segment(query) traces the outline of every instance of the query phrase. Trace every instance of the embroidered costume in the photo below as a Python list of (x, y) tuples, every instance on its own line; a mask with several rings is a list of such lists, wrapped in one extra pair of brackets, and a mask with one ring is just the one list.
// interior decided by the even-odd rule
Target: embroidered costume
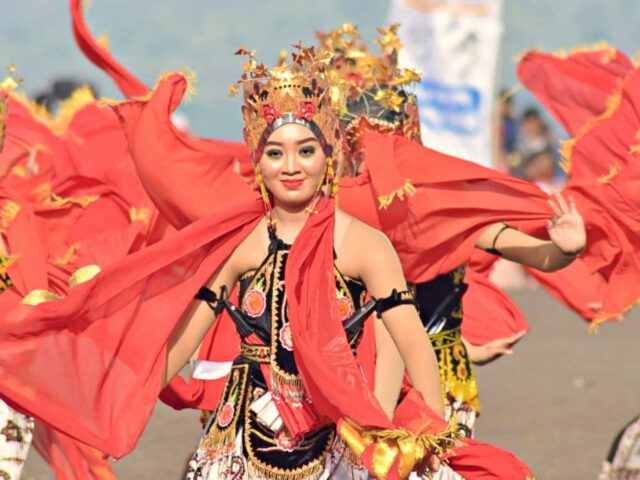
[[(248, 272), (241, 277), (239, 288), (239, 309), (229, 304), (242, 343), (240, 356), (235, 360), (217, 409), (207, 425), (199, 447), (190, 463), (187, 480), (224, 479), (305, 479), (328, 478), (333, 475), (337, 478), (368, 479), (369, 474), (336, 433), (334, 427), (329, 425), (296, 437), (290, 436), (284, 428), (275, 433), (257, 420), (250, 407), (269, 391), (266, 381), (270, 378), (272, 395), (287, 395), (294, 398), (305, 395), (293, 354), (295, 348), (288, 320), (284, 287), (284, 274), (290, 246), (273, 237), (269, 255), (257, 270)], [(336, 294), (343, 324), (351, 324), (366, 302), (366, 292), (361, 282), (342, 275), (336, 268)], [(346, 330), (349, 343), (355, 355), (366, 317), (359, 315), (355, 323)]]

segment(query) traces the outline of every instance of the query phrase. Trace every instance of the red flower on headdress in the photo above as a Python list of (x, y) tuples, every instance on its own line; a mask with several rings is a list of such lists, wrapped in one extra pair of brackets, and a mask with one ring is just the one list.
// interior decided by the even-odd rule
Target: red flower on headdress
[(346, 82), (354, 86), (359, 88), (363, 88), (365, 84), (365, 80), (363, 75), (359, 73), (349, 73), (345, 78)]
[(269, 126), (277, 119), (282, 117), (282, 114), (276, 110), (272, 104), (267, 104), (262, 107), (260, 114), (261, 118), (262, 118), (266, 121)]
[(301, 102), (299, 108), (298, 112), (296, 112), (296, 119), (303, 119), (309, 122), (313, 121), (313, 117), (317, 111), (316, 105), (311, 102)]

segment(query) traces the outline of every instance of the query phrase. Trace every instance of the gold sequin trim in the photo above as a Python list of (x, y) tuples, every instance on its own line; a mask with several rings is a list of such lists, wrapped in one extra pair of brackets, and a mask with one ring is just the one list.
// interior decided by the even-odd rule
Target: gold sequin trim
[(45, 302), (52, 301), (57, 301), (62, 299), (63, 297), (55, 293), (42, 289), (37, 289), (32, 291), (28, 294), (22, 299), (21, 303), (27, 305), (35, 306)]
[(20, 211), (20, 206), (16, 203), (10, 200), (5, 202), (0, 210), (0, 231), (4, 232), (14, 220)]
[(69, 288), (72, 288), (80, 284), (92, 279), (101, 272), (100, 266), (96, 265), (87, 265), (76, 270), (71, 276), (68, 281)]
[(243, 342), (240, 347), (240, 354), (244, 357), (254, 362), (259, 363), (269, 363), (270, 361), (271, 347), (264, 345), (253, 345), (247, 344)]

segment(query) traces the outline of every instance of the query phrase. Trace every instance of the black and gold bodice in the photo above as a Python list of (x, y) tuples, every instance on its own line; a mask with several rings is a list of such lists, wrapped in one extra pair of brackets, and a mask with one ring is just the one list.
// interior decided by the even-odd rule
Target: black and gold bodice
[(431, 335), (460, 328), (462, 323), (462, 298), (466, 290), (466, 285), (463, 281), (466, 267), (462, 266), (446, 274), (440, 275), (431, 281), (420, 283), (414, 286), (416, 301), (418, 305), (421, 319), (427, 332)]
[[(239, 284), (239, 301), (236, 307), (225, 300), (225, 305), (235, 323), (241, 338), (241, 354), (234, 362), (220, 402), (206, 429), (200, 449), (211, 461), (241, 444), (249, 468), (254, 469), (255, 475), (266, 478), (291, 479), (312, 478), (324, 468), (325, 458), (334, 440), (335, 428), (330, 425), (304, 435), (303, 438), (291, 438), (284, 429), (276, 434), (259, 423), (249, 406), (269, 390), (273, 396), (282, 395), (287, 397), (293, 405), (304, 395), (304, 388), (294, 360), (294, 346), (287, 313), (284, 280), (285, 269), (290, 246), (277, 239), (273, 239), (267, 257), (259, 267), (242, 275)], [(336, 268), (335, 274), (338, 305), (347, 336), (354, 353), (362, 334), (364, 321), (372, 309), (363, 314), (367, 294), (363, 283), (341, 274)], [(268, 389), (262, 367), (269, 365), (271, 381)]]

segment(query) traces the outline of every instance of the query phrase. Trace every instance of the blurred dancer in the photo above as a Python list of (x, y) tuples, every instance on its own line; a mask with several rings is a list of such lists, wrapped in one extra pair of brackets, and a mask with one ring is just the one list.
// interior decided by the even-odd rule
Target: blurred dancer
[(623, 428), (615, 437), (606, 459), (603, 463), (601, 471), (598, 480), (635, 480), (640, 478), (640, 417), (636, 417)]
[[(397, 68), (397, 57), (401, 44), (395, 33), (397, 26), (381, 30), (382, 36), (375, 41), (381, 48), (381, 54), (372, 54), (361, 39), (357, 28), (348, 24), (328, 34), (319, 34), (321, 42), (321, 54), (330, 58), (330, 75), (338, 92), (336, 96), (340, 105), (344, 104), (341, 117), (345, 127), (348, 150), (344, 171), (354, 176), (367, 171), (365, 152), (365, 135), (370, 131), (391, 135), (399, 135), (420, 143), (420, 128), (416, 97), (405, 88), (420, 78), (413, 71)], [(431, 280), (413, 285), (422, 321), (433, 343), (437, 355), (441, 379), (443, 400), (447, 418), (454, 416), (464, 434), (471, 437), (479, 408), (477, 385), (471, 362), (486, 363), (505, 353), (526, 333), (527, 326), (523, 322), (521, 331), (477, 346), (462, 340), (461, 330), (463, 315), (463, 296), (467, 287), (464, 281), (466, 266), (464, 265)], [(516, 237), (511, 240), (512, 245), (502, 244), (500, 238), (507, 225), (501, 224), (492, 238), (488, 235), (480, 237), (477, 246), (499, 255), (498, 242), (506, 247), (507, 252), (526, 239)], [(498, 323), (501, 305), (496, 303), (492, 321)], [(530, 265), (535, 265), (535, 257), (516, 258)], [(382, 207), (388, 207), (393, 200), (381, 200)], [(474, 282), (476, 289), (489, 284)], [(397, 195), (411, 195), (411, 189)], [(469, 276), (473, 281), (478, 276)], [(579, 230), (580, 218), (576, 224)], [(488, 296), (485, 301), (495, 298)], [(540, 263), (539, 268), (547, 268)]]
[[(0, 400), (0, 477), (4, 480), (18, 480), (20, 476), (30, 448), (34, 427), (33, 419), (10, 408), (4, 401)], [(9, 92), (18, 85), (12, 77), (7, 77), (0, 86), (0, 155), (4, 145), (9, 105)], [(0, 234), (0, 294), (14, 285), (7, 271), (7, 268), (13, 260), (8, 254), (4, 240)], [(0, 228), (1, 234), (4, 229)], [(8, 215), (4, 215), (5, 220)]]

